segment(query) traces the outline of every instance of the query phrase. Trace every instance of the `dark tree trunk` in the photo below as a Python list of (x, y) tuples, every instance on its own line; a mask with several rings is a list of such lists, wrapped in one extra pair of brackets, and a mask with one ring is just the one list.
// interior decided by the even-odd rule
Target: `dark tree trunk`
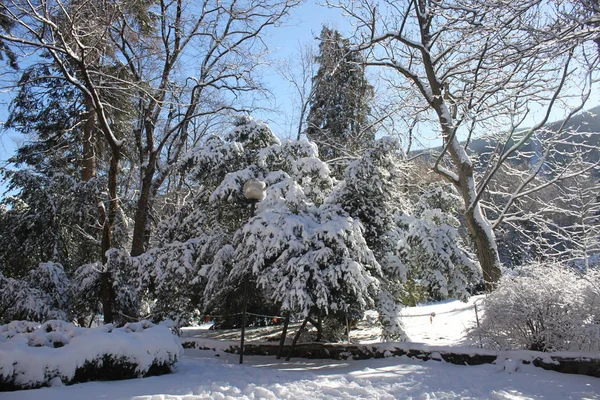
[(292, 342), (286, 361), (290, 361), (293, 352), (298, 341), (309, 320), (310, 316), (310, 313), (305, 319), (296, 333)]
[(116, 151), (113, 150), (112, 156), (110, 161), (110, 165), (108, 177), (109, 201), (109, 207), (108, 212), (104, 219), (104, 223), (101, 242), (102, 262), (106, 269), (101, 275), (101, 298), (103, 309), (105, 323), (112, 323), (114, 319), (113, 312), (114, 294), (111, 274), (108, 269), (107, 260), (108, 262), (107, 253), (112, 246), (112, 233), (116, 219), (118, 207), (117, 186), (118, 168), (120, 155), (118, 150)]
[(283, 347), (284, 347), (287, 334), (288, 326), (289, 326), (290, 314), (288, 311), (285, 315), (285, 317), (284, 324), (282, 334), (279, 345), (277, 356), (276, 358), (279, 359), (281, 358), (283, 351)]
[(144, 172), (140, 194), (138, 198), (134, 224), (134, 228), (132, 242), (131, 256), (137, 256), (145, 252), (148, 235), (148, 221), (151, 204), (152, 190), (151, 192), (155, 168), (154, 167), (155, 164), (153, 156), (149, 158), (148, 165)]

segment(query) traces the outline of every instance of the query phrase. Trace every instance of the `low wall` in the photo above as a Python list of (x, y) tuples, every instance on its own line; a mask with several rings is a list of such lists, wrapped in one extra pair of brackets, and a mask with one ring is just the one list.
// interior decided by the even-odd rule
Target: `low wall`
[[(383, 358), (395, 356), (407, 356), (415, 359), (443, 361), (459, 365), (476, 365), (498, 363), (508, 359), (517, 361), (523, 364), (532, 364), (543, 369), (566, 373), (587, 375), (600, 378), (600, 354), (590, 354), (562, 352), (558, 353), (547, 353), (531, 351), (509, 351), (501, 352), (476, 348), (455, 348), (439, 346), (431, 346), (412, 343), (385, 343), (374, 345), (357, 345), (313, 343), (297, 344), (291, 355), (294, 358), (347, 360), (346, 359), (361, 360), (375, 358)], [(203, 350), (220, 350), (230, 353), (239, 354), (239, 342), (186, 338), (182, 338), (182, 347)], [(278, 345), (266, 343), (246, 343), (244, 354), (249, 355), (276, 356), (278, 351)], [(292, 346), (284, 346), (283, 355), (287, 357)]]

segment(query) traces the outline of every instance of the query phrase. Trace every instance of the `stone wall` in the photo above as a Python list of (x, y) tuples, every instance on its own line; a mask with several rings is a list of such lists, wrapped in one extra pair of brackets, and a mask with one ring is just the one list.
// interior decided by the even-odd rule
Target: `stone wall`
[[(451, 350), (447, 347), (426, 346), (408, 343), (400, 343), (373, 345), (360, 345), (309, 343), (304, 343), (296, 346), (292, 353), (293, 358), (346, 360), (347, 359), (361, 360), (373, 358), (383, 358), (395, 356), (407, 356), (415, 359), (444, 361), (450, 363), (460, 365), (473, 365), (490, 364), (507, 359), (517, 360), (523, 364), (531, 364), (544, 369), (565, 373), (588, 375), (600, 378), (600, 355), (586, 357), (582, 356), (567, 355), (559, 353), (547, 353), (528, 351), (517, 351), (501, 352), (479, 349), (455, 349)], [(244, 355), (276, 356), (278, 351), (278, 344), (260, 344), (246, 343)], [(184, 348), (193, 348), (203, 350), (217, 350), (204, 340), (198, 341), (191, 338), (186, 338), (181, 340)], [(239, 345), (232, 344), (224, 348), (225, 352), (239, 354)], [(285, 346), (283, 350), (284, 357), (289, 354), (290, 346)]]

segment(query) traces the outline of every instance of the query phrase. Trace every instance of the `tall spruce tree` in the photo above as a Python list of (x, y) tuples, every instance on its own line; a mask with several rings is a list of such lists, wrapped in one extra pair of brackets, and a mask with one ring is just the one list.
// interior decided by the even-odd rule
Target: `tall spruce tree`
[(374, 130), (369, 126), (368, 119), (370, 108), (369, 104), (373, 96), (373, 88), (368, 82), (365, 76), (364, 59), (360, 52), (350, 51), (350, 42), (341, 35), (338, 31), (323, 27), (320, 38), (319, 54), (316, 59), (319, 69), (313, 79), (313, 94), (310, 104), (306, 133), (309, 139), (318, 145), (320, 155), (323, 160), (330, 160), (350, 155), (360, 154), (362, 149), (371, 147), (374, 139)]

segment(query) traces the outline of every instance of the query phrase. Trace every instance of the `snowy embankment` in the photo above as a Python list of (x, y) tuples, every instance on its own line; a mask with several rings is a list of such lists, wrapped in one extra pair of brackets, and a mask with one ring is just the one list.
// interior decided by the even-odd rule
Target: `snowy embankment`
[(513, 372), (497, 365), (461, 366), (438, 362), (425, 362), (404, 357), (355, 361), (309, 360), (296, 360), (285, 362), (269, 357), (250, 356), (245, 358), (245, 365), (238, 365), (238, 356), (222, 353), (216, 358), (214, 353), (196, 350), (185, 350), (185, 356), (176, 364), (176, 373), (142, 379), (113, 382), (93, 382), (70, 386), (6, 393), (2, 394), (2, 400), (125, 399), (145, 400), (264, 399), (273, 400), (378, 399), (383, 400), (406, 399), (528, 399), (563, 400), (600, 399), (600, 379), (585, 376), (561, 374), (542, 370), (531, 366), (522, 366)]
[(15, 321), (0, 327), (0, 391), (88, 381), (93, 380), (123, 379), (153, 375), (169, 372), (182, 353), (182, 348), (177, 337), (172, 334), (168, 328), (154, 325), (146, 321), (127, 324), (123, 327), (113, 329), (111, 324), (91, 329), (78, 327), (63, 321), (49, 321), (41, 325), (23, 321)]

